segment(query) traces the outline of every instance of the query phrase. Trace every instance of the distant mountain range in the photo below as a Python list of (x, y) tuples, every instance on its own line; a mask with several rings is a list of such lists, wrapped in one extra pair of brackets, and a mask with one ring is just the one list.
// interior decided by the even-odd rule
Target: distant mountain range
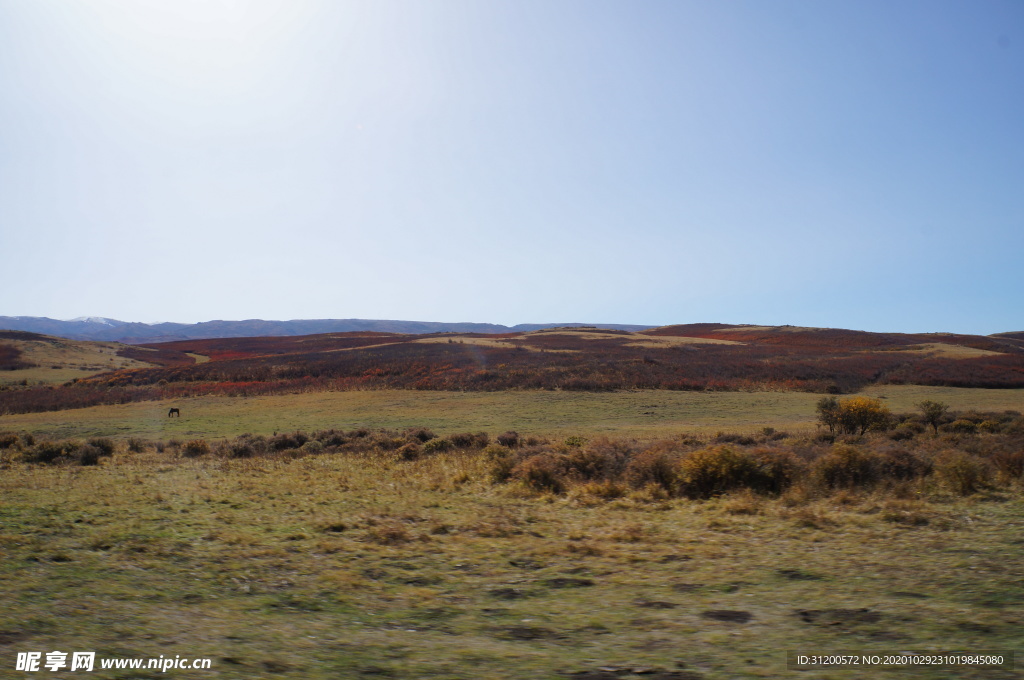
[(80, 340), (113, 341), (135, 344), (181, 340), (265, 336), (293, 336), (336, 332), (369, 331), (417, 334), (445, 332), (496, 334), (514, 332), (524, 332), (549, 328), (591, 326), (604, 329), (635, 331), (645, 330), (654, 326), (615, 324), (552, 323), (548, 324), (521, 324), (511, 327), (498, 324), (428, 322), (393, 320), (335, 319), (277, 321), (256, 319), (237, 321), (219, 320), (190, 324), (168, 322), (152, 324), (122, 321), (101, 317), (81, 317), (70, 320), (58, 320), (45, 317), (12, 316), (0, 316), (0, 330), (26, 331)]

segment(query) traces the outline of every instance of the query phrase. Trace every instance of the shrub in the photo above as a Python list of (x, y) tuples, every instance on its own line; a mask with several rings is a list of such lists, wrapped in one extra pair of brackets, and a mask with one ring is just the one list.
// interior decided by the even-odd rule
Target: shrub
[(520, 444), (520, 437), (518, 433), (513, 431), (508, 431), (496, 437), (498, 444), (510, 448), (517, 448)]
[(744, 451), (740, 451), (724, 446), (717, 446), (697, 451), (691, 453), (682, 460), (679, 470), (684, 494), (692, 498), (710, 498), (741, 487), (749, 487), (758, 473), (758, 467), (753, 456)]
[(105, 454), (103, 450), (96, 446), (88, 444), (78, 449), (77, 456), (79, 464), (85, 466), (93, 466), (98, 465), (101, 456), (111, 454)]
[(571, 449), (567, 456), (567, 465), (569, 474), (575, 478), (583, 480), (612, 479), (621, 475), (632, 452), (628, 444), (621, 442), (615, 442), (605, 438), (599, 438), (584, 448), (577, 448)]
[(489, 444), (483, 451), (485, 458), (492, 461), (497, 459), (513, 457), (513, 454), (511, 450), (499, 444)]
[(718, 432), (713, 440), (714, 443), (719, 444), (734, 443), (743, 446), (749, 446), (755, 444), (756, 440), (750, 436), (733, 433)]
[(564, 475), (565, 471), (564, 461), (561, 456), (548, 452), (536, 454), (516, 465), (512, 473), (516, 478), (521, 480), (526, 486), (536, 491), (547, 491), (557, 494), (562, 493), (565, 489)]
[(575, 435), (567, 438), (563, 441), (563, 446), (567, 448), (574, 448), (578, 449), (583, 447), (587, 443), (588, 439), (584, 437)]
[(189, 441), (182, 446), (182, 455), (189, 457), (197, 457), (207, 455), (210, 451), (210, 447), (206, 441), (201, 439), (197, 439)]
[(569, 474), (574, 478), (582, 480), (602, 479), (606, 477), (610, 467), (609, 462), (602, 453), (593, 450), (573, 449), (567, 456), (567, 466)]
[(1003, 424), (996, 420), (988, 419), (978, 424), (978, 429), (983, 432), (990, 433), (995, 433), (999, 432)]
[(884, 478), (901, 481), (906, 481), (926, 476), (932, 472), (932, 464), (922, 459), (910, 452), (903, 449), (897, 449), (885, 452), (880, 455), (878, 468), (879, 476)]
[(982, 460), (969, 454), (959, 451), (948, 451), (939, 457), (935, 466), (936, 475), (954, 493), (965, 496), (978, 491), (986, 485), (990, 476), (990, 467)]
[(926, 429), (925, 425), (913, 418), (904, 418), (898, 425), (896, 429), (903, 429), (911, 432), (914, 434), (922, 434)]
[(270, 452), (270, 445), (266, 437), (262, 435), (254, 435), (247, 433), (236, 437), (235, 441), (248, 446), (252, 449), (254, 453), (263, 454)]
[[(397, 437), (387, 432), (378, 432), (369, 438), (373, 445), (384, 451), (393, 451), (400, 448), (410, 440), (400, 437)], [(418, 443), (422, 440), (414, 437), (411, 440)]]
[(484, 432), (475, 434), (469, 433), (459, 433), (449, 436), (448, 439), (455, 448), (465, 449), (470, 448), (483, 448), (487, 446), (489, 442), (489, 436)]
[(847, 445), (835, 445), (829, 453), (815, 461), (812, 467), (817, 480), (828, 488), (847, 488), (872, 486), (878, 479), (881, 461), (878, 454)]
[(247, 439), (237, 438), (233, 441), (222, 445), (219, 450), (220, 453), (231, 458), (251, 458), (256, 452), (252, 445)]
[(27, 457), (30, 462), (52, 463), (61, 458), (72, 456), (79, 449), (80, 444), (72, 441), (54, 442), (43, 440), (35, 444), (31, 449)]
[(301, 439), (295, 435), (300, 433), (290, 434), (282, 433), (271, 436), (270, 445), (275, 451), (280, 451), (299, 448), (305, 442), (305, 438)]
[(453, 448), (451, 441), (445, 438), (435, 438), (426, 442), (423, 446), (423, 452), (426, 454), (432, 454), (447, 451)]
[(135, 453), (140, 453), (144, 451), (146, 445), (146, 441), (142, 439), (133, 437), (128, 439), (127, 446), (129, 451)]
[(401, 460), (410, 461), (418, 459), (422, 452), (423, 448), (418, 440), (414, 440), (405, 444), (397, 449), (397, 455)]
[(1024, 478), (1024, 450), (1016, 449), (1018, 450), (1009, 450), (999, 451), (993, 454), (989, 459), (992, 464), (1001, 477), (1007, 481)]
[(16, 433), (10, 432), (0, 433), (0, 449), (6, 449), (15, 447), (19, 442), (19, 437)]
[(488, 472), (489, 477), (492, 483), (504, 483), (510, 479), (516, 464), (515, 457), (509, 449), (499, 445), (493, 444), (488, 446), (484, 450), (484, 454), (490, 464)]
[(422, 443), (425, 443), (435, 438), (436, 436), (432, 431), (426, 428), (418, 428), (410, 430), (406, 433), (408, 438), (417, 440)]
[(751, 490), (776, 495), (785, 491), (799, 478), (806, 468), (806, 464), (798, 457), (790, 451), (768, 448), (754, 449), (751, 454), (757, 466), (757, 472), (750, 482)]
[(1016, 436), (1024, 436), (1024, 417), (1020, 416), (1017, 416), (1003, 426), (1002, 430), (1004, 434)]
[(633, 488), (642, 489), (652, 485), (659, 487), (669, 494), (675, 494), (679, 485), (679, 478), (677, 464), (677, 458), (670, 453), (656, 449), (652, 449), (641, 453), (630, 460), (625, 469), (626, 482)]
[(310, 439), (303, 443), (300, 449), (303, 453), (310, 455), (314, 455), (322, 453), (324, 450), (324, 445), (319, 441), (314, 439)]
[(894, 441), (906, 441), (914, 438), (918, 434), (911, 428), (906, 426), (906, 422), (898, 426), (888, 434), (889, 438)]
[(108, 438), (90, 438), (87, 443), (90, 446), (95, 448), (100, 451), (99, 455), (108, 456), (113, 455), (116, 446), (114, 441)]
[(350, 439), (344, 434), (346, 433), (331, 429), (333, 430), (317, 432), (315, 438), (319, 441), (326, 447), (339, 447), (345, 445)]
[(943, 432), (958, 434), (974, 434), (977, 430), (977, 424), (970, 420), (961, 418), (941, 427)]

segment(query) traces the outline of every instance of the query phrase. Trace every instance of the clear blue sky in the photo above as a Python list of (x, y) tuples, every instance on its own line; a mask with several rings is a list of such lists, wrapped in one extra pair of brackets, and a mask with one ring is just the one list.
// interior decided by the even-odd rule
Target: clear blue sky
[(225, 0), (0, 0), (0, 315), (104, 316), (137, 321), (266, 318), (385, 318), (506, 323), (572, 321), (662, 324), (712, 321), (845, 327), (871, 330), (993, 332), (1024, 329), (1024, 3), (1018, 1), (514, 0), (231, 1)]

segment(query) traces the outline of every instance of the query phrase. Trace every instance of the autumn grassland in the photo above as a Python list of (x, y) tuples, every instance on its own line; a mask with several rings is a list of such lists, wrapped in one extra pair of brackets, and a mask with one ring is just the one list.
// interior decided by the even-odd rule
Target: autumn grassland
[[(92, 650), (104, 657), (193, 656), (213, 659), (209, 678), (535, 678), (700, 680), (793, 677), (1024, 678), (1014, 667), (789, 671), (785, 653), (1022, 651), (1024, 597), (1024, 381), (1019, 346), (1010, 340), (964, 336), (898, 336), (809, 329), (697, 325), (639, 333), (559, 330), (491, 337), (361, 334), (182, 342), (144, 348), (115, 347), (114, 362), (153, 359), (51, 386), (13, 380), (0, 395), (0, 447), (0, 675), (11, 672), (17, 651)], [(849, 431), (824, 417), (827, 407), (867, 404), (878, 418)], [(160, 673), (126, 670), (93, 672), (94, 677), (156, 678)], [(28, 350), (5, 355), (9, 365), (34, 363)], [(921, 404), (936, 404), (932, 422)]]

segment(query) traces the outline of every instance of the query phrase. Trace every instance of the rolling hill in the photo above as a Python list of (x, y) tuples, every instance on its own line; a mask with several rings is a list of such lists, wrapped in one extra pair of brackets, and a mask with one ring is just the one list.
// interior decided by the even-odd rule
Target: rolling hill
[[(486, 391), (517, 389), (604, 391), (643, 389), (719, 391), (794, 391), (847, 394), (870, 385), (923, 385), (953, 387), (1024, 388), (1024, 346), (1013, 337), (936, 334), (873, 333), (840, 329), (712, 324), (689, 324), (635, 331), (592, 327), (561, 327), (521, 332), (410, 334), (368, 331), (291, 336), (197, 339), (117, 347), (118, 360), (144, 362), (149, 366), (125, 365), (91, 375), (85, 372), (59, 388), (9, 387), (0, 393), (0, 413), (55, 410), (100, 404), (212, 394), (244, 396), (316, 391), (387, 389)], [(0, 341), (0, 346), (14, 347), (13, 340)]]
[(22, 382), (36, 384), (59, 384), (75, 379), (112, 371), (167, 365), (166, 351), (156, 350), (134, 352), (132, 347), (119, 343), (75, 340), (22, 331), (0, 331), (0, 386), (16, 385)]

